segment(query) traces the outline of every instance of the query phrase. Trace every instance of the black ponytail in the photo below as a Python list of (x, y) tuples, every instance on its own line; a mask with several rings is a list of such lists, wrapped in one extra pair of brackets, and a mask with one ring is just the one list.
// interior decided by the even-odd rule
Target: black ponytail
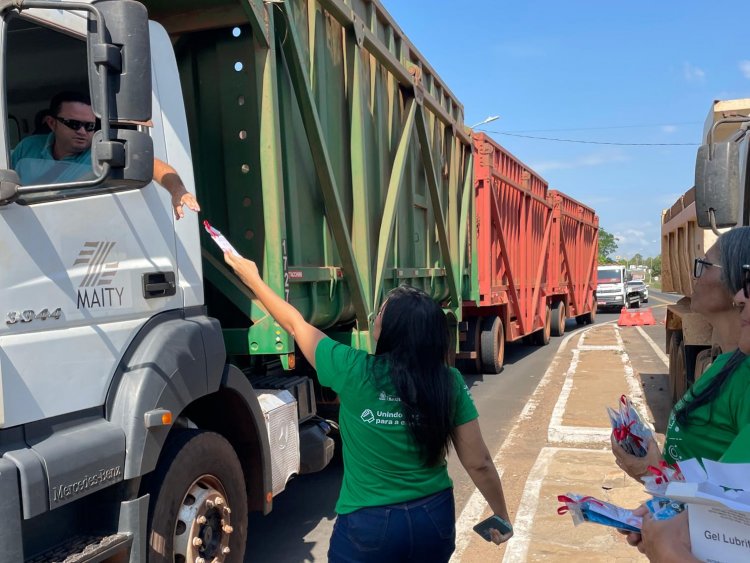
[(699, 393), (694, 393), (694, 383), (684, 396), (678, 409), (675, 410), (675, 419), (680, 426), (686, 426), (690, 424), (690, 415), (697, 409), (706, 404), (711, 404), (720, 393), (722, 389), (732, 375), (743, 362), (747, 356), (738, 349), (734, 353), (707, 386)]
[(400, 399), (406, 425), (411, 436), (419, 449), (423, 461), (428, 467), (440, 464), (447, 454), (453, 423), (456, 388), (446, 361), (449, 345), (448, 325), (445, 315), (437, 303), (424, 292), (408, 286), (400, 286), (389, 293), (382, 315), (381, 333), (377, 343), (376, 355), (388, 360), (388, 377)]

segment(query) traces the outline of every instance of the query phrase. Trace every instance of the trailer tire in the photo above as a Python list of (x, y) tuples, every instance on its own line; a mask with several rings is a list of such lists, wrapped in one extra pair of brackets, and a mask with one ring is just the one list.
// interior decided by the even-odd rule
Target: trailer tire
[(504, 333), (504, 329), (501, 318), (496, 316), (482, 319), (481, 343), (481, 361), (483, 373), (499, 374), (502, 369), (504, 361), (505, 338)]
[(671, 334), (669, 350), (669, 387), (671, 403), (673, 407), (682, 397), (686, 391), (687, 384), (686, 379), (685, 346), (680, 333), (675, 332)]
[[(247, 536), (247, 500), (244, 474), (234, 449), (224, 437), (216, 433), (197, 430), (177, 430), (168, 438), (155, 470), (144, 478), (141, 492), (151, 494), (148, 517), (148, 563), (189, 562), (200, 556), (206, 561), (243, 561)], [(195, 538), (201, 538), (202, 545), (194, 546)]]
[(555, 306), (551, 315), (551, 335), (558, 337), (563, 336), (565, 332), (565, 324), (566, 320), (564, 303), (560, 300)]
[(545, 315), (544, 326), (539, 330), (532, 334), (532, 341), (535, 345), (540, 346), (545, 346), (549, 344), (551, 336), (551, 311), (548, 305), (545, 309)]

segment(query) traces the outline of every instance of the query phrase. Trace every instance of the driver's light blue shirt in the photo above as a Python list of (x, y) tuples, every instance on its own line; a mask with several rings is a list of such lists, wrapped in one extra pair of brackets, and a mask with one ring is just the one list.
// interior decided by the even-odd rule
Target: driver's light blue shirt
[(92, 172), (91, 155), (91, 149), (56, 160), (51, 152), (54, 142), (54, 132), (46, 135), (35, 135), (24, 138), (13, 151), (11, 157), (11, 166), (19, 175), (22, 185), (56, 183), (79, 180), (86, 176), (90, 176)]

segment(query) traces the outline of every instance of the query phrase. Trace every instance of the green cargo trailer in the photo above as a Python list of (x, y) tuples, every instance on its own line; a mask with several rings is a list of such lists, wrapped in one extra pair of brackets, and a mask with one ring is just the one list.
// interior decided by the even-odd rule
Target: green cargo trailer
[[(470, 139), (463, 126), (463, 107), (378, 2), (329, 0), (269, 3), (253, 0), (246, 2), (146, 2), (151, 18), (162, 23), (173, 38), (189, 125), (197, 194), (205, 216), (234, 243), (239, 252), (257, 261), (268, 284), (302, 312), (307, 320), (345, 342), (372, 351), (370, 328), (385, 292), (403, 282), (421, 288), (443, 304), (454, 325), (460, 318), (462, 296), (471, 292), (468, 226), (472, 211), (472, 163)], [(223, 263), (222, 255), (204, 232), (201, 243), (209, 313), (222, 321), (229, 355), (278, 355), (288, 368), (294, 353), (294, 341), (266, 314)]]

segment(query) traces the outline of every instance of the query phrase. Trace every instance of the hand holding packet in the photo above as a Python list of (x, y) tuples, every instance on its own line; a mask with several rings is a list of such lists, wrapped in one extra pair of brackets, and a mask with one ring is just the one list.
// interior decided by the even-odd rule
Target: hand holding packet
[(211, 237), (212, 239), (219, 247), (223, 252), (230, 252), (237, 256), (241, 256), (240, 255), (224, 236), (220, 231), (211, 226), (208, 220), (204, 220), (203, 223), (205, 229)]
[(640, 532), (642, 521), (641, 517), (633, 515), (633, 511), (619, 507), (613, 504), (602, 501), (593, 497), (570, 493), (564, 495), (558, 495), (558, 501), (564, 504), (558, 508), (558, 514), (562, 515), (568, 512), (570, 513), (576, 526), (584, 522), (591, 522), (632, 532)]
[(612, 427), (615, 440), (627, 453), (640, 457), (645, 457), (648, 450), (648, 443), (653, 438), (653, 434), (650, 428), (646, 425), (628, 397), (622, 394), (617, 410), (610, 408), (607, 409)]
[(685, 479), (678, 465), (671, 465), (662, 460), (658, 467), (654, 466), (650, 466), (647, 468), (650, 474), (640, 478), (645, 486), (647, 492), (656, 496), (664, 496), (669, 483), (679, 481), (684, 481)]

